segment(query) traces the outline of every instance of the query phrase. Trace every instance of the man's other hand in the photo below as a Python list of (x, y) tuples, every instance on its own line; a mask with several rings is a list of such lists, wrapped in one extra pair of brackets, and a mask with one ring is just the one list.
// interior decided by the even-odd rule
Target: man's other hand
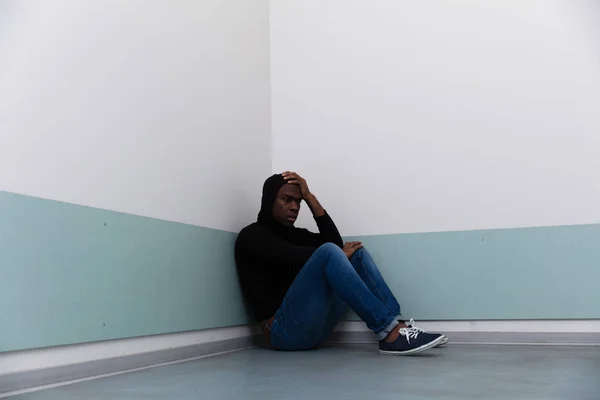
[(350, 258), (351, 258), (354, 253), (358, 250), (363, 248), (363, 246), (362, 242), (356, 241), (352, 242), (347, 242), (344, 244), (343, 251), (349, 259)]

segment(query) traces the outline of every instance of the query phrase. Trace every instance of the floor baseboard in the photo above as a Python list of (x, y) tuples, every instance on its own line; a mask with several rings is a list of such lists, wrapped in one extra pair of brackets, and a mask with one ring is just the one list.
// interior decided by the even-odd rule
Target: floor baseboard
[[(449, 339), (451, 344), (500, 344), (513, 345), (517, 344), (538, 345), (586, 345), (591, 346), (596, 345), (600, 346), (600, 333), (559, 333), (553, 332), (547, 333), (517, 332), (453, 332), (445, 334)], [(328, 342), (332, 343), (377, 343), (375, 336), (371, 331), (335, 331)]]
[[(555, 345), (600, 345), (600, 320), (475, 320), (469, 321), (458, 320), (454, 321), (420, 321), (416, 324), (427, 331), (443, 333), (449, 338), (451, 343), (483, 343), (506, 344)], [(344, 321), (339, 324), (331, 338), (331, 342), (346, 343), (376, 343), (375, 337), (362, 321)]]

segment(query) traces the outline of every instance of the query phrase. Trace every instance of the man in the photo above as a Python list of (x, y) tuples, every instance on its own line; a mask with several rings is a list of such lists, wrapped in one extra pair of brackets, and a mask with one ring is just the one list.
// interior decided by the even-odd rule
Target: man
[[(400, 314), (400, 306), (385, 282), (373, 260), (360, 242), (344, 243), (333, 221), (310, 190), (305, 180), (293, 171), (270, 176), (264, 183), (261, 208), (257, 222), (241, 230), (235, 245), (235, 258), (243, 293), (251, 311), (260, 323), (268, 344), (276, 350), (307, 350), (321, 345), (328, 337), (349, 306), (378, 337), (380, 354), (411, 355), (444, 344), (447, 340), (444, 335), (428, 333), (404, 322)], [(294, 227), (303, 199), (311, 211), (319, 230), (318, 234)]]

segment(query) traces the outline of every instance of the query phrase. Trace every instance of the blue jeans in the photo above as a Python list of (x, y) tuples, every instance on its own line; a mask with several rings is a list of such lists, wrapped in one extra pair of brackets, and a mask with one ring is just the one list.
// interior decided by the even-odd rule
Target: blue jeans
[(369, 253), (364, 249), (357, 250), (349, 261), (340, 247), (328, 242), (317, 249), (301, 270), (288, 290), (271, 326), (270, 339), (272, 347), (278, 350), (305, 350), (319, 346), (327, 339), (349, 306), (367, 325), (377, 336), (379, 340), (384, 339), (399, 322), (400, 318), (400, 306), (387, 285)]

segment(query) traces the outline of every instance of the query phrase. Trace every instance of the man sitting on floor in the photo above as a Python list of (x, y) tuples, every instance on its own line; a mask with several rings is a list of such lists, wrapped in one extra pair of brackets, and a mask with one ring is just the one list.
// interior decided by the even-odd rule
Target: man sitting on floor
[[(445, 335), (427, 333), (411, 324), (407, 326), (400, 314), (400, 306), (384, 280), (372, 258), (360, 242), (344, 243), (333, 221), (309, 189), (305, 180), (293, 171), (270, 176), (264, 184), (261, 208), (257, 221), (241, 231), (235, 244), (235, 258), (243, 293), (250, 309), (261, 325), (268, 344), (276, 350), (307, 350), (321, 345), (329, 336), (349, 306), (378, 337), (380, 353), (403, 355), (414, 354), (447, 343)], [(318, 234), (294, 226), (303, 199), (312, 212), (319, 230)]]

